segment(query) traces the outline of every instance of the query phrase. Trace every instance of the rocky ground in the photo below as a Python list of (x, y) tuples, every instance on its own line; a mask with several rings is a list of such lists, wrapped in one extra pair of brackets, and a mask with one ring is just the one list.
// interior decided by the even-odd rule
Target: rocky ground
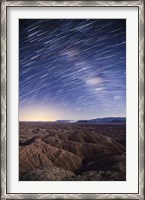
[(19, 163), (20, 174), (19, 175), (20, 181), (92, 181), (122, 181), (126, 180), (126, 126), (120, 124), (112, 125), (102, 125), (66, 124), (40, 123), (20, 123)]

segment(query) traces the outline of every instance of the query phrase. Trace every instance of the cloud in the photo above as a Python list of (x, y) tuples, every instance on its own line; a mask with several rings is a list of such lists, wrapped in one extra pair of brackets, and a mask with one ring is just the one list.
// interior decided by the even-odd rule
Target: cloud
[(105, 88), (101, 87), (97, 88), (95, 88), (95, 91), (104, 91)]
[(86, 83), (90, 85), (97, 85), (103, 82), (103, 79), (99, 77), (94, 77), (96, 78), (91, 78), (86, 80)]

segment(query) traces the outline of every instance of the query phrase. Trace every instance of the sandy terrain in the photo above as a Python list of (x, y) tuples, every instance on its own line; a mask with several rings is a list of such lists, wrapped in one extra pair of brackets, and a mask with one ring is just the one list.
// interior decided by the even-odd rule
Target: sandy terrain
[(34, 122), (36, 123), (28, 122), (20, 122), (19, 153), (19, 167), (20, 171), (19, 178), (20, 180), (33, 181), (37, 180), (42, 181), (55, 181), (59, 180), (66, 181), (90, 181), (88, 180), (97, 181), (121, 181), (126, 180), (126, 128), (125, 124), (66, 124), (46, 123)]

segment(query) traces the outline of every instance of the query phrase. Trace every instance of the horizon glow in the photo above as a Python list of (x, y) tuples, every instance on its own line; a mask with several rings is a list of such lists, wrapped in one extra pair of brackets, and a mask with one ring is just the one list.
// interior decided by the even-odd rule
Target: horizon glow
[(39, 19), (20, 19), (19, 22), (19, 121), (45, 121), (68, 120), (83, 120), (107, 117), (126, 117), (126, 19)]

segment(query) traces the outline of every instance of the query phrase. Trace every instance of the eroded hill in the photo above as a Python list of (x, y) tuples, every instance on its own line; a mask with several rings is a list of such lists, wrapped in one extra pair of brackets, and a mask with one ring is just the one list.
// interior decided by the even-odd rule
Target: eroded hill
[(20, 135), (19, 152), (20, 150), (19, 158), (20, 176), (20, 180), (37, 180), (41, 181), (58, 180), (118, 180), (125, 180), (126, 163), (125, 132), (125, 125), (99, 125), (65, 124), (29, 123), (20, 123)]

